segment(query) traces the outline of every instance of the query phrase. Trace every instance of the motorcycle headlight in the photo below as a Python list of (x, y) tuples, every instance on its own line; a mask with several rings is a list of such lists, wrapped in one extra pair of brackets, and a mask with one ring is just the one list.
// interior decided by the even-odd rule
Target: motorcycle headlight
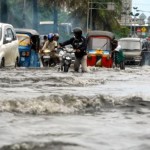
[(66, 57), (67, 61), (68, 60), (72, 59), (70, 57)]

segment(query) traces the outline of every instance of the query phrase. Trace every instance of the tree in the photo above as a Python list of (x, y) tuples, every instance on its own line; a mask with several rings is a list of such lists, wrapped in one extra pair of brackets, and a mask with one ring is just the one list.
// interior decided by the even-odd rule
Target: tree
[[(94, 0), (91, 2), (95, 2), (89, 7), (96, 8), (98, 9), (92, 9), (92, 13), (88, 14), (88, 9), (88, 5), (91, 5), (91, 3), (89, 3), (89, 0), (83, 0), (79, 2), (78, 0), (70, 0), (66, 2), (68, 10), (69, 12), (70, 10), (70, 18), (75, 26), (82, 26), (83, 29), (86, 29), (87, 23), (87, 17), (88, 15), (92, 18), (91, 21), (91, 29), (94, 30), (92, 29), (104, 30), (108, 30), (112, 31), (114, 27), (119, 25), (117, 20), (116, 18), (119, 14), (121, 10), (122, 2), (121, 0), (116, 0), (112, 1), (115, 3), (115, 10), (113, 11), (109, 11), (101, 9), (101, 5), (100, 5), (102, 1), (98, 0)], [(105, 0), (105, 4), (107, 2), (110, 2), (110, 0)]]
[(8, 5), (7, 0), (1, 0), (1, 22), (7, 23), (8, 21)]
[[(87, 26), (88, 6), (90, 0), (38, 0), (22, 0), (27, 3), (26, 4), (25, 8), (21, 0), (10, 0), (12, 1), (5, 0), (1, 0), (1, 2), (5, 7), (3, 7), (3, 10), (1, 14), (5, 13), (4, 12), (4, 8), (6, 13), (8, 17), (9, 22), (13, 24), (18, 27), (25, 27), (37, 29), (37, 25), (39, 24), (39, 20), (49, 20), (54, 21), (54, 32), (59, 32), (57, 31), (58, 27), (58, 23), (60, 22), (60, 17), (61, 15), (61, 20), (62, 22), (64, 17), (66, 22), (67, 18), (68, 18), (68, 22), (72, 23), (74, 27), (77, 26), (81, 26), (86, 33)], [(119, 15), (121, 8), (122, 5), (121, 0), (112, 0), (116, 5), (115, 11), (111, 11), (111, 12), (104, 10), (98, 9), (94, 9), (92, 12), (92, 25), (91, 29), (103, 30), (107, 30), (111, 31), (118, 26), (119, 26), (117, 19), (117, 18), (120, 14)], [(103, 2), (100, 0), (91, 0), (94, 2)], [(111, 0), (106, 0), (104, 1), (106, 2), (110, 2)], [(66, 13), (65, 13), (61, 11), (67, 10)], [(9, 7), (9, 13), (8, 15), (7, 11)], [(8, 18), (3, 16), (4, 18), (3, 19)], [(3, 3), (7, 4), (8, 2), (8, 6)], [(27, 9), (28, 7), (28, 11), (26, 11)], [(96, 7), (98, 6), (93, 6)], [(39, 13), (39, 18), (38, 16)]]
[(58, 12), (59, 12), (58, 8), (61, 9), (63, 9), (65, 7), (68, 0), (56, 0), (58, 1), (54, 0), (42, 0), (39, 2), (46, 4), (48, 7), (49, 5), (49, 10), (51, 11), (53, 15), (54, 27), (53, 32), (58, 33)]

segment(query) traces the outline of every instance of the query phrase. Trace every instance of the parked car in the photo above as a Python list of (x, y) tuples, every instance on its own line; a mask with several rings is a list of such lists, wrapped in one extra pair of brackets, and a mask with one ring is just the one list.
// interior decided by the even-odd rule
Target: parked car
[(10, 24), (0, 23), (0, 67), (11, 66), (17, 66), (18, 64), (19, 57), (18, 42), (16, 35), (16, 34), (12, 25)]
[(119, 39), (118, 44), (122, 46), (121, 47), (123, 51), (125, 58), (125, 63), (128, 64), (139, 64), (140, 66), (142, 59), (142, 55), (143, 51), (147, 51), (148, 49), (147, 44), (147, 40), (139, 38), (134, 38), (130, 37), (128, 38), (123, 38)]

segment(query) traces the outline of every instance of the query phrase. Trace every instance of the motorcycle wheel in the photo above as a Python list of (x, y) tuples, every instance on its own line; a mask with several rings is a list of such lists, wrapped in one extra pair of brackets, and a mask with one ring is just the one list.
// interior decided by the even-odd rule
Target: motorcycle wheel
[(61, 65), (61, 71), (65, 71), (62, 69), (64, 69), (63, 65)]
[(68, 72), (69, 70), (69, 66), (68, 65), (64, 65), (64, 72)]
[(43, 62), (43, 66), (46, 67), (50, 66), (49, 65), (49, 62), (47, 61), (45, 62)]

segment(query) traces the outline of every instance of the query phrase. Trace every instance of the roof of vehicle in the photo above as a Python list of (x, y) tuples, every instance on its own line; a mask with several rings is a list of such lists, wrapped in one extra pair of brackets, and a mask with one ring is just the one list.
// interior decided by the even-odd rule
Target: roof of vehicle
[(127, 37), (125, 38), (120, 38), (119, 41), (140, 41), (145, 40), (140, 38)]
[(88, 31), (87, 36), (87, 37), (92, 36), (107, 36), (113, 39), (115, 37), (113, 33), (108, 31), (94, 30), (92, 31)]
[(0, 27), (5, 26), (3, 25), (7, 26), (5, 25), (13, 26), (11, 24), (5, 23), (0, 23)]
[(28, 34), (37, 35), (39, 36), (39, 34), (36, 30), (32, 29), (19, 28), (15, 28), (16, 33), (24, 33)]

